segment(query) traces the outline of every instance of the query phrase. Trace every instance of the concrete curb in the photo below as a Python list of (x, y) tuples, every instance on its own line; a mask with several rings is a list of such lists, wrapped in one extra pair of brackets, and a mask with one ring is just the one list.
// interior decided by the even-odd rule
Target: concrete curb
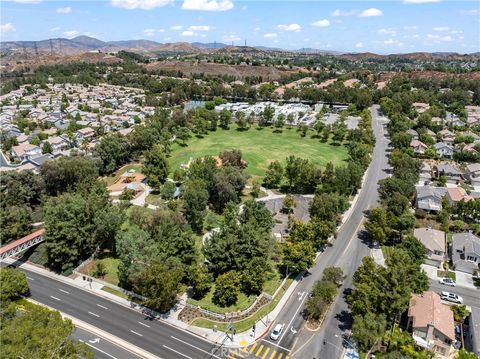
[(62, 318), (70, 319), (75, 326), (79, 328), (83, 329), (100, 337), (120, 347), (125, 350), (130, 352), (135, 355), (145, 359), (161, 359), (161, 358), (150, 353), (122, 339), (115, 336), (96, 327), (82, 321), (74, 317), (52, 308), (46, 305), (36, 301), (32, 299), (26, 298), (31, 302), (38, 305), (45, 307), (54, 311), (57, 311), (61, 314)]

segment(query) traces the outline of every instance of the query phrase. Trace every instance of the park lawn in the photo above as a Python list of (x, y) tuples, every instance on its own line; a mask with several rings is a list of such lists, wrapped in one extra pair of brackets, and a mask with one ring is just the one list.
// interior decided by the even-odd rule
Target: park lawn
[[(289, 278), (283, 287), (281, 287), (276, 296), (271, 302), (263, 307), (253, 315), (248, 318), (241, 321), (234, 322), (234, 327), (237, 333), (241, 333), (251, 329), (254, 324), (264, 317), (274, 309), (282, 297), (285, 293), (286, 289), (290, 286), (293, 280), (292, 278)], [(213, 329), (216, 325), (219, 331), (225, 331), (226, 327), (226, 323), (215, 322), (204, 318), (195, 319), (191, 324), (196, 326), (211, 329)]]
[(284, 164), (287, 156), (292, 155), (311, 160), (314, 164), (323, 167), (329, 162), (339, 165), (347, 158), (347, 150), (345, 146), (335, 146), (310, 137), (315, 133), (310, 129), (306, 137), (301, 137), (295, 129), (285, 129), (280, 133), (274, 133), (272, 128), (252, 128), (247, 131), (238, 131), (232, 126), (228, 131), (220, 128), (213, 132), (209, 132), (203, 139), (193, 136), (184, 147), (178, 144), (173, 144), (170, 160), (171, 173), (182, 164), (187, 164), (190, 158), (203, 157), (209, 155), (214, 156), (225, 150), (238, 149), (242, 151), (243, 157), (248, 164), (247, 173), (254, 177), (263, 177), (270, 162), (277, 160)]
[(106, 275), (101, 279), (114, 285), (118, 285), (119, 281), (118, 274), (118, 267), (120, 263), (120, 259), (110, 256), (109, 253), (101, 253), (98, 258), (94, 260), (81, 269), (81, 272), (86, 274), (92, 277), (97, 263), (101, 262), (105, 267), (106, 271)]
[[(214, 304), (212, 300), (215, 289), (215, 285), (213, 285), (211, 289), (203, 299), (197, 300), (190, 298), (186, 301), (190, 304), (201, 307), (210, 311), (222, 314), (227, 313), (244, 310), (248, 308), (255, 301), (256, 297), (255, 295), (248, 296), (243, 293), (239, 294), (237, 302), (233, 305), (228, 307), (221, 307)], [(263, 286), (263, 291), (271, 295), (273, 295), (282, 281), (278, 272), (274, 271), (269, 273), (266, 281)]]
[(115, 183), (120, 177), (123, 173), (127, 171), (132, 169), (140, 173), (142, 169), (142, 165), (138, 163), (132, 163), (122, 167), (116, 171), (112, 174), (108, 176), (103, 177), (103, 179), (107, 186), (109, 186)]

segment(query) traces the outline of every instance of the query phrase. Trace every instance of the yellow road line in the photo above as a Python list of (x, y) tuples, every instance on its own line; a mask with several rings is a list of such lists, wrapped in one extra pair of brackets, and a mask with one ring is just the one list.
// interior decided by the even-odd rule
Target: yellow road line
[(246, 353), (248, 350), (248, 346), (244, 346), (246, 347), (243, 347), (242, 352)]
[(283, 355), (283, 353), (279, 353), (279, 357), (278, 355), (277, 359), (281, 359)]
[(252, 354), (255, 349), (257, 345), (257, 343), (255, 342), (250, 349), (249, 353)]
[(270, 350), (270, 348), (266, 348), (266, 349), (262, 357), (262, 359), (265, 359), (266, 358), (268, 353)]
[(273, 359), (275, 356), (277, 352), (274, 350), (271, 355), (270, 358), (271, 359)]
[(261, 345), (257, 351), (255, 355), (256, 356), (258, 357), (262, 350), (263, 350), (264, 346), (265, 345)]

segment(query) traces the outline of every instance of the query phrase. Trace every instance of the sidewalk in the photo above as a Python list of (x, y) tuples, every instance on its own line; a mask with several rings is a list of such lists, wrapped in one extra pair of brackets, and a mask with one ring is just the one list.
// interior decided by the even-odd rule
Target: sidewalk
[(377, 264), (383, 267), (386, 267), (385, 260), (381, 247), (377, 245), (376, 247), (371, 250), (371, 255), (373, 258), (376, 264)]
[[(296, 285), (301, 281), (303, 274), (297, 276), (290, 285), (272, 312), (268, 314), (256, 323), (256, 334), (253, 338), (253, 332), (250, 330), (234, 335), (233, 339), (221, 332), (209, 329), (192, 326), (178, 319), (178, 315), (181, 310), (186, 298), (184, 298), (169, 312), (165, 314), (156, 313), (156, 318), (177, 328), (191, 333), (217, 344), (222, 344), (228, 347), (242, 347), (251, 344), (266, 334), (270, 329), (275, 319), (295, 289)], [(103, 284), (95, 281), (91, 282), (84, 280), (82, 276), (78, 276), (74, 278), (66, 277), (47, 270), (41, 267), (26, 263), (22, 263), (20, 267), (45, 276), (79, 288), (124, 306), (142, 313), (147, 308), (111, 293), (102, 290)], [(16, 261), (10, 258), (3, 262), (11, 264)]]
[[(478, 289), (473, 283), (472, 275), (459, 271), (455, 271), (456, 277), (456, 285), (460, 287), (477, 290)], [(438, 281), (442, 278), (437, 275), (438, 268), (437, 267), (425, 264), (422, 264), (421, 267), (426, 273), (429, 278), (433, 280)]]

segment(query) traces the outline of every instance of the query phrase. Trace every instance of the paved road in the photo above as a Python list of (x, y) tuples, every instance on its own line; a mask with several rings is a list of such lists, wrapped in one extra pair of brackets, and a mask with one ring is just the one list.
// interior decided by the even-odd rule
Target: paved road
[(76, 328), (72, 336), (72, 337), (77, 339), (87, 344), (93, 350), (95, 355), (95, 359), (140, 359), (140, 357), (122, 348), (102, 337), (97, 336), (87, 331), (82, 329)]
[[(290, 358), (339, 358), (343, 350), (341, 334), (352, 325), (345, 301), (346, 296), (351, 288), (352, 276), (364, 256), (369, 255), (370, 251), (362, 226), (366, 210), (376, 205), (378, 197), (377, 190), (377, 184), (378, 180), (387, 176), (388, 161), (387, 154), (388, 141), (384, 135), (384, 129), (385, 119), (379, 116), (377, 111), (378, 107), (372, 108), (373, 124), (376, 140), (376, 144), (373, 154), (371, 165), (363, 187), (355, 204), (351, 215), (340, 229), (332, 247), (328, 247), (319, 255), (316, 264), (297, 287), (297, 293), (291, 297), (275, 322), (285, 324), (284, 334), (273, 344), (288, 349)], [(305, 321), (303, 314), (304, 306), (310, 291), (315, 282), (321, 279), (324, 269), (331, 266), (340, 266), (347, 275), (342, 291), (329, 312), (320, 330), (316, 332), (311, 332), (304, 327)], [(323, 339), (327, 344), (323, 346)]]
[(449, 287), (441, 284), (436, 281), (430, 280), (430, 290), (431, 290), (437, 293), (444, 291), (455, 293), (463, 298), (463, 304), (474, 307), (480, 309), (480, 289), (471, 289), (459, 286), (453, 287)]
[[(185, 358), (192, 359), (222, 358), (216, 346), (192, 334), (185, 332), (163, 322), (149, 319), (135, 311), (102, 298), (83, 290), (64, 283), (23, 269), (27, 276), (31, 292), (31, 298), (39, 302), (58, 310), (107, 332), (151, 353), (163, 359)], [(210, 354), (213, 350), (218, 354)]]

